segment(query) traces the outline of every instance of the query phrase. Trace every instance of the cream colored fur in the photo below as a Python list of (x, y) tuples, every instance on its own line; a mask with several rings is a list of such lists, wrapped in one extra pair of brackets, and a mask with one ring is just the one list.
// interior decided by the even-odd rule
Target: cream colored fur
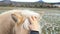
[[(33, 11), (29, 10), (10, 10), (10, 11), (2, 13), (1, 15), (0, 13), (0, 34), (29, 34), (29, 27), (28, 29), (29, 22), (27, 22), (27, 21), (23, 23), (22, 25), (18, 26), (16, 26), (16, 24), (14, 20), (12, 18), (11, 14), (14, 14), (15, 12), (19, 14), (22, 14), (26, 19), (27, 20), (27, 17), (32, 16), (36, 16), (39, 22), (42, 17), (41, 15)], [(41, 29), (40, 30), (41, 32)]]

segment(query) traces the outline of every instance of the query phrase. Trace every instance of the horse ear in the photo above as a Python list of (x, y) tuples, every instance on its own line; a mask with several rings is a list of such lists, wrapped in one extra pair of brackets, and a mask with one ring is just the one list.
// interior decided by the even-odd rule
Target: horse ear
[(13, 20), (18, 24), (22, 24), (24, 21), (24, 17), (22, 15), (15, 13), (11, 15)]
[(17, 19), (15, 15), (13, 14), (11, 14), (12, 19), (16, 22), (17, 22)]

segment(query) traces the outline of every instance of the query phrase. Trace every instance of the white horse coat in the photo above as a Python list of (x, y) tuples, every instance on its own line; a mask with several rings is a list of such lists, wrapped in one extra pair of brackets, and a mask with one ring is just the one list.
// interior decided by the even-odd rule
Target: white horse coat
[[(29, 34), (29, 27), (28, 29), (29, 22), (27, 18), (27, 17), (31, 16), (35, 16), (39, 19), (37, 20), (40, 20), (42, 16), (39, 14), (35, 12), (28, 10), (10, 10), (10, 11), (2, 13), (1, 15), (0, 13), (0, 34)], [(26, 19), (22, 25), (20, 26), (15, 26), (15, 22), (16, 23), (13, 19), (11, 15), (15, 12), (19, 14), (21, 14), (26, 17)]]

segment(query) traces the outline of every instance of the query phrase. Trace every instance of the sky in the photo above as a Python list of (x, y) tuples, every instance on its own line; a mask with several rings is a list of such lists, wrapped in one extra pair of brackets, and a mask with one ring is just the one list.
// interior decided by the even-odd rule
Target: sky
[(10, 0), (12, 1), (23, 2), (35, 2), (40, 0)]
[[(10, 0), (12, 1), (23, 2), (32, 2), (41, 1), (39, 0)], [(48, 3), (52, 2), (52, 3), (56, 2), (60, 2), (60, 0), (42, 0), (45, 2), (50, 2)]]
[(48, 3), (52, 2), (50, 3), (59, 2), (60, 2), (60, 0), (42, 0), (45, 2), (50, 2)]
[[(42, 0), (12, 0), (10, 1), (22, 2), (33, 2), (40, 1)], [(43, 0), (41, 1), (48, 2), (49, 3), (60, 2), (60, 0)], [(2, 0), (0, 0), (0, 1), (1, 1)]]

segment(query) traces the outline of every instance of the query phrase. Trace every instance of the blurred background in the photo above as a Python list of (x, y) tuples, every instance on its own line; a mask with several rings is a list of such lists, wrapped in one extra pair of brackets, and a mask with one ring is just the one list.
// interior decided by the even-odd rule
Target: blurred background
[(43, 10), (45, 13), (43, 17), (43, 19), (41, 19), (41, 23), (40, 23), (42, 31), (41, 30), (41, 34), (60, 34), (60, 0), (0, 0), (0, 14), (6, 11), (14, 9), (27, 9), (32, 10), (36, 12), (41, 13)]
[(60, 8), (60, 0), (0, 0), (0, 6), (4, 6), (15, 7), (23, 7), (36, 8), (58, 8), (56, 7)]

